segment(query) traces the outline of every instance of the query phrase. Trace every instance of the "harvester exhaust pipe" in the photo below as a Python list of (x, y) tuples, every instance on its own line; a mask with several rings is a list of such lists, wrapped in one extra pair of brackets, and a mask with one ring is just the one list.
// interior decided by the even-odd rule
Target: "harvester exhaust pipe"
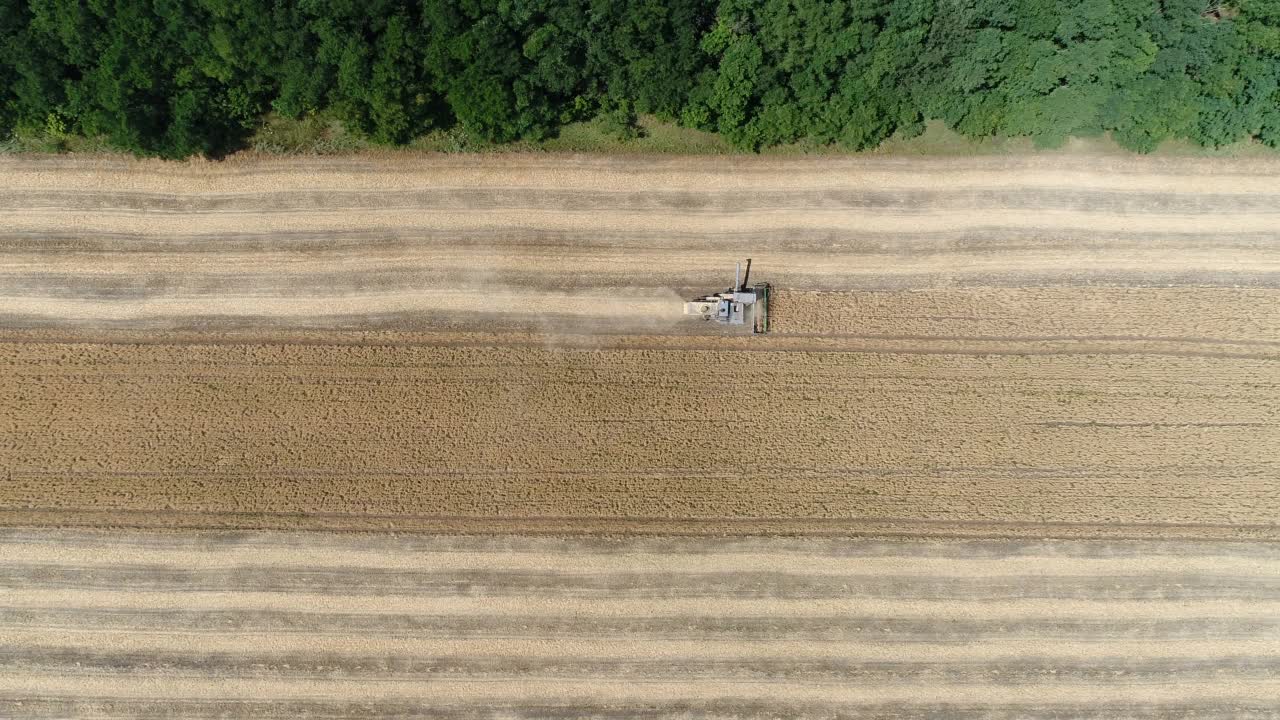
[[(746, 270), (737, 289), (740, 291), (745, 291), (748, 284), (751, 266), (751, 258), (746, 258)], [(739, 268), (741, 267), (739, 263)]]

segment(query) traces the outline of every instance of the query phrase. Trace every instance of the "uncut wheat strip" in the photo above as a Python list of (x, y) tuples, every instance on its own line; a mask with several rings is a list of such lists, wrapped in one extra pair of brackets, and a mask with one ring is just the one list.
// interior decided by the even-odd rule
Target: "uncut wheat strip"
[[(396, 527), (400, 521), (417, 526), (455, 528), (469, 520), (482, 525), (491, 520), (532, 523), (553, 521), (570, 533), (575, 524), (598, 520), (629, 524), (667, 520), (719, 528), (723, 522), (735, 523), (744, 532), (754, 523), (768, 525), (772, 520), (810, 521), (820, 527), (837, 519), (855, 531), (859, 522), (895, 521), (910, 526), (913, 522), (948, 521), (986, 524), (986, 532), (1000, 535), (1002, 525), (1010, 522), (1041, 523), (1043, 533), (1069, 532), (1068, 523), (1107, 523), (1152, 524), (1155, 530), (1179, 523), (1183, 533), (1202, 525), (1211, 538), (1224, 525), (1257, 532), (1273, 529), (1274, 501), (1259, 505), (1247, 490), (1222, 498), (1178, 495), (1131, 498), (1118, 494), (1096, 498), (1086, 487), (1072, 492), (965, 497), (961, 493), (935, 499), (926, 493), (862, 496), (855, 487), (821, 493), (778, 490), (776, 476), (759, 478), (735, 491), (699, 492), (695, 487), (676, 497), (656, 489), (638, 493), (616, 487), (603, 472), (595, 482), (577, 484), (575, 491), (534, 499), (537, 481), (527, 477), (498, 496), (477, 486), (463, 492), (431, 491), (432, 486), (453, 481), (452, 475), (428, 476), (409, 483), (399, 479), (372, 489), (348, 490), (335, 497), (318, 482), (246, 480), (211, 492), (184, 482), (185, 472), (156, 473), (142, 491), (125, 494), (106, 488), (51, 502), (39, 484), (7, 493), (8, 503), (74, 511), (176, 509), (182, 519), (202, 525), (227, 513), (245, 513), (239, 522), (248, 526), (292, 526), (297, 514), (317, 516), (331, 527)], [(115, 486), (134, 475), (108, 473), (94, 477)], [(362, 475), (357, 467), (338, 477), (351, 480)], [(696, 480), (697, 467), (686, 470)], [(136, 450), (134, 456), (145, 457), (145, 450)], [(742, 500), (742, 492), (758, 496)]]
[[(904, 392), (936, 393), (940, 389), (968, 395), (1003, 395), (1020, 397), (1020, 408), (1049, 399), (1055, 390), (1076, 389), (1085, 394), (1078, 401), (1096, 403), (1144, 399), (1158, 408), (1176, 408), (1175, 399), (1162, 397), (1172, 389), (1204, 413), (1215, 402), (1263, 397), (1273, 388), (1266, 381), (1276, 362), (1269, 358), (1145, 356), (1144, 349), (1188, 347), (1207, 353), (1240, 347), (1269, 353), (1271, 344), (1116, 339), (1112, 341), (1011, 339), (974, 340), (884, 339), (878, 352), (835, 345), (816, 351), (793, 338), (763, 339), (754, 351), (698, 349), (698, 339), (685, 353), (667, 347), (648, 351), (611, 348), (456, 348), (228, 346), (200, 347), (161, 346), (0, 344), (0, 368), (12, 382), (107, 383), (103, 390), (137, 379), (193, 384), (211, 378), (280, 391), (336, 392), (343, 386), (377, 389), (379, 385), (408, 385), (428, 378), (443, 388), (411, 386), (413, 394), (425, 398), (473, 387), (502, 386), (531, 389), (559, 385), (598, 405), (607, 398), (667, 394), (684, 409), (714, 399), (715, 383), (704, 375), (706, 365), (735, 362), (742, 376), (770, 383), (759, 392), (778, 397), (804, 389), (837, 388), (842, 392), (819, 398), (830, 409), (850, 410), (853, 403), (887, 403), (889, 395)], [(969, 346), (1022, 351), (1035, 357), (968, 357), (957, 349)], [(476, 400), (494, 402), (537, 399), (545, 404), (557, 401), (551, 393), (525, 392), (521, 397), (481, 396)], [(911, 354), (910, 347), (952, 347), (958, 352), (927, 357)], [(609, 417), (655, 414), (643, 408), (617, 408)], [(1056, 346), (1074, 350), (1050, 357), (1037, 356), (1037, 351)], [(608, 386), (591, 387), (605, 372), (610, 379)], [(1099, 346), (1107, 346), (1113, 351), (1095, 357)], [(752, 394), (742, 402), (764, 402)], [(1098, 384), (1097, 375), (1106, 374), (1108, 383)]]
[[(420, 371), (452, 379), (517, 380), (555, 370), (571, 380), (571, 373), (595, 372), (606, 366), (622, 379), (651, 375), (645, 381), (665, 389), (710, 364), (732, 362), (746, 373), (761, 373), (780, 383), (797, 374), (809, 382), (854, 384), (868, 379), (936, 383), (972, 379), (987, 383), (997, 374), (1002, 383), (1088, 382), (1104, 367), (1117, 388), (1142, 389), (1153, 377), (1187, 386), (1239, 385), (1262, 391), (1273, 390), (1268, 373), (1274, 370), (1275, 343), (1186, 338), (1074, 337), (982, 338), (842, 337), (735, 337), (561, 335), (549, 346), (547, 336), (522, 333), (350, 333), (319, 332), (293, 333), (285, 343), (227, 333), (195, 334), (190, 344), (167, 338), (158, 342), (128, 330), (89, 342), (60, 337), (61, 342), (29, 341), (25, 331), (0, 332), (0, 366), (12, 377), (86, 375), (192, 376), (214, 374), (251, 380), (308, 377), (392, 379)], [(1035, 359), (999, 362), (967, 355), (979, 348), (982, 355), (1004, 355), (1012, 350)], [(1220, 350), (1231, 353), (1249, 351), (1259, 357), (1195, 357)]]
[(942, 289), (919, 292), (830, 292), (776, 291), (772, 312), (781, 332), (859, 333), (869, 335), (956, 335), (996, 337), (1103, 336), (1139, 338), (1244, 338), (1271, 339), (1280, 333), (1280, 291), (1268, 289), (1182, 288), (1016, 288), (990, 288)]

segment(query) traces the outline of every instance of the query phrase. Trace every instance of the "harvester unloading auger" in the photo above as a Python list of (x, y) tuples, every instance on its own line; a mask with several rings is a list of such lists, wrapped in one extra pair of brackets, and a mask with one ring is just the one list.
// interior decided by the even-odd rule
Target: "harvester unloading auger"
[(745, 275), (740, 262), (737, 266), (734, 287), (722, 292), (693, 299), (685, 303), (684, 314), (702, 316), (704, 320), (732, 326), (751, 326), (754, 333), (767, 333), (769, 326), (769, 316), (770, 284), (758, 283), (748, 287), (751, 264), (751, 259), (747, 258)]

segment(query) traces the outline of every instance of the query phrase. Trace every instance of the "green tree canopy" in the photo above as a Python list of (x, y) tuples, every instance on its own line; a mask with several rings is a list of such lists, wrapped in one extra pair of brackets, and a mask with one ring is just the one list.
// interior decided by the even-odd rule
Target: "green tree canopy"
[(719, 134), (746, 150), (791, 142), (871, 148), (895, 133), (912, 134), (933, 118), (973, 138), (1025, 136), (1052, 146), (1070, 137), (1110, 133), (1126, 147), (1145, 152), (1174, 137), (1213, 147), (1249, 138), (1280, 145), (1280, 2), (1269, 0), (449, 0), (0, 0), (0, 129), (92, 135), (133, 152), (173, 157), (222, 154), (240, 147), (270, 111), (293, 118), (322, 112), (377, 143), (403, 143), (436, 128), (456, 128), (480, 140), (499, 142), (548, 137), (566, 122), (601, 116), (620, 133), (634, 132), (636, 114), (650, 113)]

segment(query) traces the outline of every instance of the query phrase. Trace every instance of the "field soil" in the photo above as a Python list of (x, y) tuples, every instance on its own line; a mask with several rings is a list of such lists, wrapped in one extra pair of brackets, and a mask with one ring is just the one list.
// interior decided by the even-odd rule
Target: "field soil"
[[(29, 524), (560, 532), (821, 533), (1280, 539), (1280, 163), (1084, 157), (929, 159), (607, 159), (552, 156), (398, 157), (178, 164), (79, 158), (0, 159), (0, 524)], [(680, 297), (727, 287), (737, 257), (753, 257), (753, 278), (775, 284), (774, 334), (738, 336), (681, 316)]]

